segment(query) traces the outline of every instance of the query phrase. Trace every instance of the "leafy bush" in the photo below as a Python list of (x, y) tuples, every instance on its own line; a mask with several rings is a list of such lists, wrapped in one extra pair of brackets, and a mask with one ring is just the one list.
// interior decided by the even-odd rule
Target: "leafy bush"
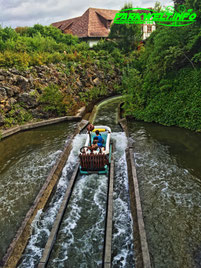
[(16, 105), (13, 105), (11, 110), (8, 112), (4, 118), (4, 126), (7, 128), (11, 127), (17, 124), (23, 124), (32, 120), (33, 119), (32, 115), (28, 111), (21, 107), (20, 106), (19, 104), (14, 104)]
[(181, 70), (175, 74), (170, 73), (163, 82), (163, 86), (159, 88), (159, 85), (156, 81), (155, 86), (152, 82), (152, 89), (149, 85), (143, 84), (139, 74), (134, 75), (132, 71), (128, 77), (124, 78), (124, 84), (128, 86), (127, 90), (125, 91), (128, 95), (125, 99), (125, 104), (124, 106), (126, 115), (131, 115), (138, 119), (150, 122), (156, 122), (168, 126), (175, 125), (193, 130), (201, 131), (201, 101), (200, 103), (201, 95), (200, 87), (201, 81), (201, 71), (186, 68)]
[[(201, 20), (198, 18), (194, 24), (183, 27), (166, 27), (158, 26), (148, 39), (142, 52), (132, 58), (130, 52), (131, 59), (128, 59), (127, 65), (127, 70), (124, 75), (122, 82), (124, 86), (125, 94), (127, 94), (125, 105), (124, 105), (126, 114), (131, 115), (138, 119), (150, 122), (154, 121), (168, 126), (175, 125), (193, 130), (201, 131), (201, 92), (200, 90), (201, 80), (200, 62), (201, 48), (200, 44), (201, 40)], [(194, 0), (186, 0), (187, 9), (192, 8), (197, 14), (201, 14), (200, 6)], [(133, 70), (134, 67), (138, 72)]]
[(58, 29), (52, 26), (36, 25), (32, 27), (19, 27), (15, 30), (8, 27), (4, 28), (0, 28), (0, 66), (5, 67), (13, 67), (26, 68), (33, 65), (38, 65), (52, 63), (57, 63), (62, 61), (66, 62), (70, 60), (71, 61), (77, 61), (83, 59), (83, 57), (81, 54), (84, 50), (89, 51), (89, 46), (84, 42), (80, 42), (78, 38), (74, 36), (68, 34), (64, 34)]
[(40, 97), (40, 101), (43, 105), (44, 112), (45, 111), (49, 111), (53, 113), (54, 115), (58, 115), (61, 116), (66, 114), (66, 106), (64, 102), (63, 104), (64, 97), (60, 90), (59, 91), (59, 87), (53, 84), (51, 84), (51, 85), (45, 88), (44, 89)]

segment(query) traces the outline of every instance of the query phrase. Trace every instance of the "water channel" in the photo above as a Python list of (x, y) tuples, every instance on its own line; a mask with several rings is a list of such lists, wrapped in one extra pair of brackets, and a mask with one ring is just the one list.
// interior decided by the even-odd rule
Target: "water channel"
[(172, 267), (177, 268), (201, 267), (201, 227), (200, 229), (201, 218), (201, 134), (176, 127), (166, 127), (155, 124), (132, 121), (128, 124), (134, 147), (137, 172), (139, 182), (143, 213), (151, 258), (153, 267), (162, 268)]
[[(200, 227), (201, 217), (201, 135), (187, 130), (174, 127), (166, 127), (158, 125), (130, 120), (128, 126), (130, 134), (134, 147), (137, 172), (139, 182), (146, 233), (153, 267), (170, 267), (174, 268), (201, 267), (201, 231)], [(21, 222), (21, 219), (33, 201), (42, 184), (68, 136), (73, 133), (74, 123), (55, 125), (16, 135), (0, 142), (0, 149), (5, 154), (0, 156), (0, 186), (1, 196), (0, 212), (3, 216), (0, 220), (0, 229), (1, 233), (0, 252), (4, 252), (6, 248)], [(101, 267), (103, 254), (107, 185), (107, 176), (90, 175), (78, 177), (74, 190), (49, 261), (48, 267)], [(130, 268), (135, 266), (135, 257), (132, 232), (133, 224), (130, 212), (129, 192), (125, 150), (127, 146), (127, 139), (117, 123), (117, 109), (120, 99), (115, 99), (102, 103), (99, 107), (93, 124), (102, 124), (110, 126), (112, 130), (112, 139), (116, 148), (114, 153), (115, 163), (113, 235), (112, 242), (112, 267), (117, 268), (121, 267)], [(73, 149), (65, 166), (53, 197), (45, 211), (39, 211), (33, 223), (33, 232), (20, 263), (18, 267), (36, 267), (41, 257), (53, 223), (60, 205), (71, 175), (78, 159), (79, 148), (84, 144), (87, 134), (81, 134), (76, 136), (73, 142)]]
[(3, 256), (7, 248), (12, 240), (22, 221), (33, 202), (44, 182), (51, 168), (54, 164), (68, 138), (76, 127), (76, 123), (69, 122), (71, 123), (62, 123), (35, 129), (30, 131), (22, 132), (0, 141), (0, 239), (0, 260)]

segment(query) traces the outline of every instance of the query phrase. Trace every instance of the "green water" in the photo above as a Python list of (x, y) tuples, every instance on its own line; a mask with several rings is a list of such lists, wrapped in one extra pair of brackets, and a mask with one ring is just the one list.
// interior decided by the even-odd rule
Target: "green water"
[(29, 209), (47, 177), (48, 173), (63, 149), (66, 141), (73, 132), (74, 128), (76, 127), (76, 123), (72, 122), (68, 122), (44, 127), (16, 134), (0, 142), (0, 239), (0, 259), (2, 258), (26, 214)]
[(133, 140), (137, 169), (143, 212), (149, 247), (153, 267), (162, 268), (164, 267), (179, 268), (201, 267), (201, 227), (200, 229), (201, 218), (201, 134), (196, 133), (183, 129), (175, 127), (166, 127), (155, 124), (131, 121), (128, 124), (130, 133)]
[(97, 113), (94, 120), (93, 124), (96, 125), (105, 125), (110, 127), (113, 133), (114, 132), (120, 132), (122, 131), (119, 125), (118, 124), (118, 106), (122, 101), (122, 99), (118, 98), (114, 98), (102, 103), (98, 107)]

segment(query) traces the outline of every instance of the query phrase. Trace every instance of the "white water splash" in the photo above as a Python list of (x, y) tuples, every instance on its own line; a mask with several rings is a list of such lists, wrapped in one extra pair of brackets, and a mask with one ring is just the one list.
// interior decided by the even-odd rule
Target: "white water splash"
[(79, 148), (83, 145), (86, 138), (86, 134), (78, 134), (74, 139), (72, 144), (73, 148), (70, 154), (67, 162), (62, 172), (62, 175), (58, 183), (56, 192), (48, 208), (45, 212), (39, 211), (36, 216), (32, 226), (33, 228), (33, 232), (23, 255), (21, 264), (17, 267), (23, 268), (31, 267), (29, 268), (35, 267), (38, 262), (42, 256), (43, 251), (51, 229), (64, 196), (66, 190), (68, 185), (69, 176), (67, 175), (71, 174), (77, 162), (78, 158)]
[[(79, 177), (74, 189), (68, 208), (65, 214), (64, 219), (50, 261), (50, 267), (79, 267), (100, 267), (102, 260), (102, 255), (104, 236), (104, 224), (106, 203), (107, 183), (107, 177), (102, 175), (92, 174), (94, 175), (83, 176)], [(90, 260), (88, 259), (90, 255)]]
[(115, 159), (115, 171), (114, 194), (114, 214), (113, 218), (114, 224), (113, 238), (112, 242), (113, 248), (113, 254), (114, 256), (112, 264), (113, 267), (134, 267), (134, 263), (133, 234), (133, 224), (131, 216), (129, 196), (128, 176), (127, 171), (127, 165), (125, 151), (127, 147), (127, 138), (125, 133), (112, 133), (112, 138), (115, 144), (115, 151), (114, 155)]

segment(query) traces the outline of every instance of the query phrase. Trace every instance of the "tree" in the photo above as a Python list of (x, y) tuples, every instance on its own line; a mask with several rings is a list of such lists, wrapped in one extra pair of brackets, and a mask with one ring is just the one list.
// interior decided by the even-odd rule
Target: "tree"
[[(138, 47), (139, 42), (142, 38), (142, 33), (141, 26), (137, 24), (113, 24), (110, 31), (109, 38), (113, 39), (117, 43), (118, 47), (126, 53), (127, 53), (134, 50)], [(133, 8), (132, 4), (126, 4), (122, 9), (122, 10), (127, 9), (129, 9)], [(129, 10), (128, 13), (133, 12), (131, 9), (131, 11)]]

